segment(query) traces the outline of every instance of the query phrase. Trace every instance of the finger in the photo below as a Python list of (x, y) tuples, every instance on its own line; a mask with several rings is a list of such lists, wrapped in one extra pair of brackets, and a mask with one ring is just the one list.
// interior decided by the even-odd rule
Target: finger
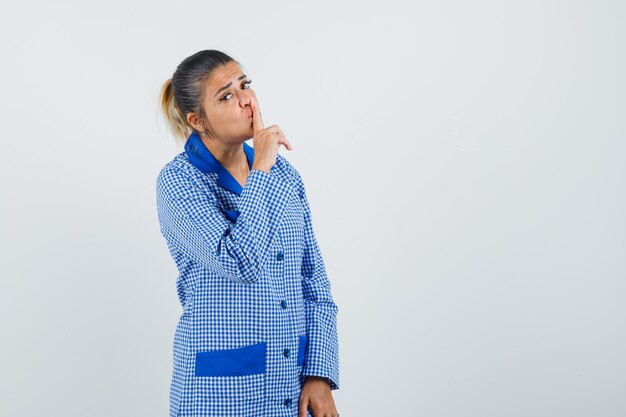
[(251, 99), (251, 104), (253, 128), (253, 132), (255, 133), (260, 130), (264, 129), (264, 127), (261, 116), (260, 111), (258, 104), (255, 99)]
[(283, 131), (279, 126), (276, 126), (278, 131), (280, 135), (284, 137), (286, 136)]
[(276, 148), (278, 150), (282, 144), (284, 146), (289, 150), (293, 150), (293, 148), (288, 140), (283, 136), (279, 134), (276, 134), (275, 139), (276, 137)]
[(293, 147), (287, 139), (283, 138), (280, 142), (281, 143), (289, 150), (293, 150)]
[(276, 124), (268, 126), (265, 130), (266, 130), (273, 133), (279, 134), (281, 133), (280, 128)]
[(267, 128), (267, 130), (270, 130), (278, 135), (278, 145), (279, 147), (281, 143), (282, 144), (289, 150), (293, 150), (293, 146), (290, 143), (286, 138), (282, 129), (277, 125), (273, 125)]
[(308, 399), (302, 398), (300, 398), (299, 404), (298, 417), (307, 417), (307, 411), (308, 403)]

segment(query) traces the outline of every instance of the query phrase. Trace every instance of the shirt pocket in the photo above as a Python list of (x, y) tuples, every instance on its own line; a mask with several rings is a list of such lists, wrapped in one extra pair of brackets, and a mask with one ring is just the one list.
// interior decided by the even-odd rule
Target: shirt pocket
[(237, 348), (202, 351), (195, 352), (195, 390), (198, 395), (207, 399), (228, 398), (262, 398), (264, 394), (264, 389), (266, 370), (266, 360), (267, 342), (259, 342)]

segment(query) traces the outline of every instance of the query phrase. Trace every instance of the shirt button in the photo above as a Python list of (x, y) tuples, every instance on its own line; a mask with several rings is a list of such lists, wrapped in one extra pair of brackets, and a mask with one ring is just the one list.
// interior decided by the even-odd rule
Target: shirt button
[(284, 403), (285, 406), (288, 407), (292, 404), (292, 400), (289, 398), (285, 400)]
[(280, 304), (283, 309), (286, 309), (287, 305), (286, 301), (285, 300), (281, 300)]
[(284, 256), (285, 255), (281, 252), (278, 252), (276, 256), (276, 259), (280, 261), (283, 260)]
[(290, 351), (287, 347), (287, 349), (284, 349), (284, 356), (288, 358), (290, 355)]

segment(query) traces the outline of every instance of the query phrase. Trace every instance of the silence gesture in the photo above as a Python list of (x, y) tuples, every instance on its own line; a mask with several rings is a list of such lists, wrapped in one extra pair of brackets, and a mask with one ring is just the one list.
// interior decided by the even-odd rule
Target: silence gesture
[(278, 150), (281, 144), (289, 150), (293, 150), (293, 148), (285, 136), (280, 127), (276, 125), (271, 125), (265, 129), (258, 104), (252, 97), (251, 102), (253, 133), (254, 162), (252, 168), (264, 171), (269, 173), (270, 169), (275, 163)]

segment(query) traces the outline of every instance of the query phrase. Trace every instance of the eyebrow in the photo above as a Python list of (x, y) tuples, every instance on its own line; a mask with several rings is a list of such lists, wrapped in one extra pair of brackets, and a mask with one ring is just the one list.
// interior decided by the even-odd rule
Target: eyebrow
[[(214, 95), (214, 97), (216, 96), (222, 91), (228, 88), (232, 85), (232, 82), (230, 82), (218, 90), (217, 91)], [(238, 81), (243, 79), (247, 77), (247, 76), (248, 75), (244, 74), (237, 78)]]

